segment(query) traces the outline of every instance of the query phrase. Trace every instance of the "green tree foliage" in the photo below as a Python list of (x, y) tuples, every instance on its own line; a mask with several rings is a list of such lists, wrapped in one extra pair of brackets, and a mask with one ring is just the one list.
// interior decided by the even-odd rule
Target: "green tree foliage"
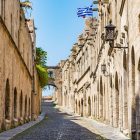
[(36, 61), (35, 59), (36, 63), (36, 67), (39, 77), (41, 87), (44, 88), (46, 87), (48, 80), (48, 75), (46, 67), (47, 59), (47, 52), (46, 52), (41, 48), (36, 48)]
[(42, 65), (40, 66), (46, 67), (47, 57), (47, 52), (46, 52), (41, 48), (36, 48), (36, 64), (38, 65)]
[(48, 75), (46, 69), (40, 65), (36, 65), (36, 67), (39, 77), (40, 82), (40, 86), (43, 88), (45, 88), (46, 84), (47, 86), (48, 79)]

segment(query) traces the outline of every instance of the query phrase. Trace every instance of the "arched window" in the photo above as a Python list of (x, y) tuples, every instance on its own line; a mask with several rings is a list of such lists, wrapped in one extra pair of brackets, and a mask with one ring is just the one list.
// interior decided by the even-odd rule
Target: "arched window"
[(29, 99), (29, 117), (31, 113), (30, 101), (30, 97)]
[(124, 49), (123, 58), (123, 66), (126, 71), (127, 69), (127, 60), (126, 55), (126, 51)]
[(99, 82), (98, 80), (97, 86), (97, 90), (99, 93)]
[[(123, 103), (124, 111), (123, 112), (124, 118), (124, 122), (123, 123), (124, 129), (127, 129), (128, 127), (128, 77), (127, 73), (128, 75), (127, 70), (127, 58), (126, 51), (124, 51), (123, 56), (123, 69), (124, 67), (123, 72), (123, 89), (124, 93), (123, 97), (124, 95), (123, 99), (124, 97), (123, 101), (124, 99)], [(122, 81), (122, 78), (121, 79)]]
[(89, 96), (88, 101), (88, 116), (91, 116), (91, 100)]
[(112, 74), (110, 77), (110, 87), (112, 88), (113, 87), (112, 82)]
[(9, 79), (7, 79), (6, 83), (5, 96), (5, 119), (10, 119), (10, 90)]
[(25, 117), (27, 117), (27, 94), (25, 97)]
[(118, 90), (119, 90), (118, 77), (118, 75), (116, 71), (115, 78), (115, 89)]
[(102, 119), (103, 115), (103, 86), (102, 77), (100, 77), (100, 90), (99, 99), (100, 97), (99, 104), (100, 116)]
[(14, 118), (18, 117), (17, 116), (17, 89), (15, 87), (14, 92)]
[(103, 86), (102, 81), (102, 77), (100, 77), (100, 94), (103, 95)]
[(77, 106), (77, 101), (76, 99), (75, 106), (75, 112), (77, 113), (78, 108), (77, 110), (78, 107)]
[(78, 103), (78, 109), (79, 107), (78, 113), (80, 116), (80, 100)]
[(83, 99), (81, 99), (81, 116), (83, 116)]
[(22, 117), (23, 107), (23, 94), (21, 90), (20, 101), (20, 117)]
[(134, 47), (132, 45), (131, 55), (131, 59), (132, 65), (135, 65), (135, 56)]
[(115, 127), (118, 127), (119, 125), (119, 105), (120, 107), (119, 98), (119, 85), (118, 74), (116, 71), (115, 78), (115, 90), (116, 88), (115, 93), (115, 109), (114, 107), (115, 111), (116, 120), (114, 121), (115, 125), (114, 123)]
[(132, 72), (131, 76), (132, 80), (131, 84), (132, 90), (132, 94), (131, 92), (132, 96), (132, 127), (131, 125), (132, 131), (132, 139), (135, 139), (136, 135), (136, 131), (135, 133), (136, 129), (136, 107), (135, 92), (135, 55), (134, 46), (132, 46), (131, 55), (131, 66)]

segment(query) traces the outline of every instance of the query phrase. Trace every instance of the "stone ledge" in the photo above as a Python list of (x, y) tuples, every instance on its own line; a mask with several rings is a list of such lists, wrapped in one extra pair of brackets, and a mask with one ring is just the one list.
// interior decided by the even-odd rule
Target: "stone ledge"
[(5, 119), (5, 130), (9, 130), (11, 127), (11, 121), (7, 119)]
[(6, 124), (10, 124), (12, 122), (10, 120), (6, 119), (5, 122)]

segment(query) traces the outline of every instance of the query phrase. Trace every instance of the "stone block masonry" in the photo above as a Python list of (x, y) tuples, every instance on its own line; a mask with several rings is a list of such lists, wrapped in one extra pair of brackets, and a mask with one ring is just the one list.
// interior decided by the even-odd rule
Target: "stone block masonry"
[[(34, 66), (34, 57), (35, 55), (33, 50), (35, 49), (34, 43), (35, 41), (33, 36), (31, 37), (30, 29), (28, 28), (28, 24), (29, 24), (26, 20), (25, 16), (21, 7), (20, 6), (20, 0), (14, 0), (6, 1), (0, 0), (0, 36), (1, 40), (0, 45), (0, 86), (0, 130), (3, 131), (12, 128), (30, 121), (33, 117), (31, 116), (38, 116), (40, 112), (40, 107), (35, 107), (33, 100), (37, 100), (37, 104), (39, 105), (41, 98), (41, 89), (39, 84), (39, 80), (36, 78), (37, 83), (35, 88), (33, 90), (33, 77), (38, 77), (37, 73), (33, 72)], [(35, 92), (36, 92), (38, 96), (35, 96)], [(33, 111), (32, 107), (36, 108)], [(34, 34), (35, 36), (35, 32), (33, 30)], [(31, 25), (34, 27), (34, 24)]]
[[(78, 38), (76, 43), (72, 47), (71, 53), (69, 58), (67, 59), (62, 67), (62, 106), (71, 110), (75, 113), (85, 117), (89, 117), (119, 129), (120, 131), (134, 140), (140, 140), (140, 91), (139, 93), (140, 86), (140, 54), (139, 56), (140, 49), (139, 45), (140, 41), (140, 1), (128, 0), (109, 0), (105, 2), (101, 0), (98, 3), (98, 18), (91, 18), (87, 19), (85, 24), (85, 28), (83, 32)], [(114, 47), (126, 47), (121, 49), (115, 48), (111, 48), (108, 42), (102, 40), (105, 33), (105, 28), (103, 28), (109, 24), (110, 19), (112, 20), (112, 24), (116, 26), (116, 30), (118, 30), (117, 38), (114, 42)], [(103, 66), (105, 66), (105, 72), (102, 71)]]

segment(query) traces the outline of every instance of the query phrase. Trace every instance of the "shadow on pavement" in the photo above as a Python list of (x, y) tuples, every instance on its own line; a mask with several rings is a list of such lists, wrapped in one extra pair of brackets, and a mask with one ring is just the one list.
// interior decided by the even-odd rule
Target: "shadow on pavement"
[(65, 113), (63, 113), (53, 107), (53, 102), (45, 102), (43, 103), (42, 104), (42, 111), (46, 111), (46, 116), (43, 121), (20, 134), (14, 137), (12, 140), (103, 140), (104, 138), (94, 133), (72, 121), (72, 120), (76, 120), (78, 119), (74, 117)]

